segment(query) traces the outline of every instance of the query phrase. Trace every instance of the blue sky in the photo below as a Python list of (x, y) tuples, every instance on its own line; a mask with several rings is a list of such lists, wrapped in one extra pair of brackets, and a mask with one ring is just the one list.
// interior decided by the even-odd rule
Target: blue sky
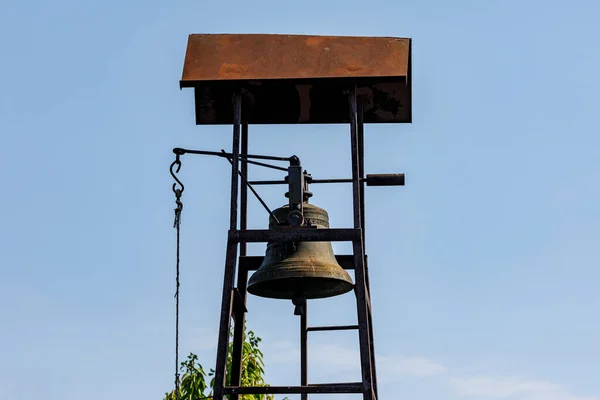
[[(367, 230), (381, 399), (598, 400), (600, 276), (600, 142), (598, 121), (600, 53), (599, 3), (592, 1), (371, 1), (242, 2), (154, 1), (51, 2), (3, 0), (0, 4), (0, 134), (0, 172), (5, 194), (0, 197), (0, 399), (158, 399), (172, 387), (173, 352), (175, 231), (171, 228), (174, 203), (168, 170), (174, 146), (217, 150), (231, 147), (231, 128), (194, 126), (192, 91), (178, 89), (188, 33), (282, 33), (413, 37), (413, 124), (366, 127), (366, 172), (405, 172), (408, 184), (403, 188), (369, 188), (367, 195)], [(228, 218), (228, 165), (224, 160), (185, 156), (181, 175), (186, 185), (182, 231), (182, 354), (197, 352), (206, 368), (213, 366)], [(314, 177), (349, 177), (348, 132), (345, 126), (251, 127), (251, 152), (299, 156)], [(262, 337), (270, 384), (298, 384), (298, 321), (287, 302), (249, 298), (248, 326)], [(310, 382), (353, 381), (359, 377), (356, 332), (310, 334)], [(351, 226), (350, 186), (314, 187), (314, 203), (329, 210), (333, 227)], [(310, 312), (310, 324), (354, 323), (355, 311), (351, 295), (316, 302)], [(267, 217), (257, 202), (251, 199), (251, 227), (265, 227)], [(278, 188), (260, 188), (272, 208), (286, 202)], [(277, 173), (252, 168), (254, 178), (277, 178)], [(252, 254), (262, 254), (263, 246), (252, 246)]]

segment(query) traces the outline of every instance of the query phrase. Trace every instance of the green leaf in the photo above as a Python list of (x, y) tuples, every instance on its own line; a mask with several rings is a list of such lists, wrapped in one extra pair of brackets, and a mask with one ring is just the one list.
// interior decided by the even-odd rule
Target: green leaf
[[(211, 396), (214, 388), (215, 378), (215, 373), (214, 369), (210, 369), (207, 375), (202, 366), (198, 361), (198, 357), (195, 353), (190, 353), (185, 361), (181, 362), (180, 391), (180, 400), (196, 400)], [(265, 365), (262, 352), (259, 348), (259, 343), (263, 340), (252, 331), (245, 331), (242, 349), (242, 357), (241, 386), (268, 386), (264, 381)], [(226, 384), (230, 386), (230, 379), (232, 363), (233, 342), (229, 341), (226, 368)], [(244, 395), (240, 396), (240, 400), (274, 400), (274, 395), (257, 395)], [(175, 389), (170, 392), (165, 394), (164, 400), (175, 400)], [(234, 331), (230, 331), (230, 341)], [(206, 378), (211, 378), (207, 385)], [(281, 400), (289, 400), (287, 397)]]

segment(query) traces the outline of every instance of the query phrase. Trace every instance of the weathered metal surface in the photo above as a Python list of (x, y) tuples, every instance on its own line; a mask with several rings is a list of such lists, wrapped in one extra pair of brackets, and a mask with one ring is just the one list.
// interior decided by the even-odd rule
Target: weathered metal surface
[(197, 81), (330, 78), (399, 77), (406, 77), (408, 73), (409, 50), (410, 40), (405, 38), (289, 35), (249, 34), (193, 34), (189, 37), (183, 73), (182, 82)]
[(352, 85), (357, 85), (357, 92), (364, 100), (364, 123), (412, 122), (410, 73), (411, 59), (411, 39), (403, 38), (282, 35), (259, 35), (227, 34), (223, 35), (190, 35), (180, 86), (194, 88), (196, 105), (196, 124), (228, 124), (232, 123), (231, 97), (236, 89), (241, 89), (244, 96), (243, 117), (246, 122), (256, 124), (338, 123), (349, 122), (346, 92)]
[[(336, 262), (331, 243), (326, 241), (320, 242), (289, 241), (287, 242), (269, 242), (262, 265), (250, 278), (247, 289), (249, 293), (262, 297), (284, 299), (293, 299), (297, 297), (307, 299), (326, 298), (349, 292), (353, 289), (353, 284), (349, 274)], [(304, 220), (320, 229), (329, 229), (328, 215), (325, 210), (314, 205), (304, 203)], [(279, 221), (284, 221), (291, 208), (287, 205), (277, 209), (273, 213)], [(276, 229), (280, 226), (275, 219), (271, 216), (269, 225), (270, 229)]]

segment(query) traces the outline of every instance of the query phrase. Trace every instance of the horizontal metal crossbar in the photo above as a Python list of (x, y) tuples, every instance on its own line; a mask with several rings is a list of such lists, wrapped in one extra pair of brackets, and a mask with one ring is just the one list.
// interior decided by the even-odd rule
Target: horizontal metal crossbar
[[(243, 268), (249, 271), (253, 271), (258, 269), (264, 260), (264, 256), (242, 256), (239, 258), (240, 262), (240, 268)], [(342, 268), (349, 270), (354, 270), (354, 257), (351, 255), (335, 255), (336, 259)]]
[[(396, 173), (394, 174), (367, 174), (367, 178), (359, 178), (359, 182), (365, 182), (369, 186), (405, 186), (405, 178), (404, 174)], [(330, 179), (311, 179), (308, 183), (312, 184), (327, 183), (352, 183), (354, 180), (347, 178), (334, 178)], [(269, 185), (288, 184), (288, 182), (284, 180), (260, 180), (248, 182), (253, 185)]]
[(236, 242), (246, 242), (250, 243), (271, 242), (302, 241), (355, 241), (361, 239), (361, 228), (351, 229), (347, 228), (343, 229), (315, 229), (290, 228), (286, 229), (247, 230), (229, 230), (229, 240)]
[(307, 331), (329, 331), (344, 330), (348, 330), (359, 329), (359, 325), (347, 325), (343, 326), (325, 326), (311, 327), (307, 327)]
[(224, 387), (224, 394), (291, 394), (314, 393), (364, 393), (364, 385), (360, 382), (355, 383), (344, 383), (322, 384), (314, 384), (306, 386), (275, 386), (253, 387)]

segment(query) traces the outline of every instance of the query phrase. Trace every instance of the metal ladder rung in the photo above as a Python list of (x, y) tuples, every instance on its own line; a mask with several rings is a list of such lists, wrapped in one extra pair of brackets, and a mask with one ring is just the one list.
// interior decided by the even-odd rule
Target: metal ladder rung
[(359, 325), (347, 325), (343, 326), (325, 326), (311, 327), (307, 327), (307, 331), (329, 331), (342, 330), (346, 330), (359, 329)]
[(227, 394), (289, 394), (317, 394), (321, 393), (325, 394), (330, 393), (364, 393), (364, 387), (362, 382), (355, 382), (353, 383), (347, 383), (313, 384), (305, 386), (276, 386), (248, 387), (241, 386), (235, 387), (224, 387), (224, 393)]

